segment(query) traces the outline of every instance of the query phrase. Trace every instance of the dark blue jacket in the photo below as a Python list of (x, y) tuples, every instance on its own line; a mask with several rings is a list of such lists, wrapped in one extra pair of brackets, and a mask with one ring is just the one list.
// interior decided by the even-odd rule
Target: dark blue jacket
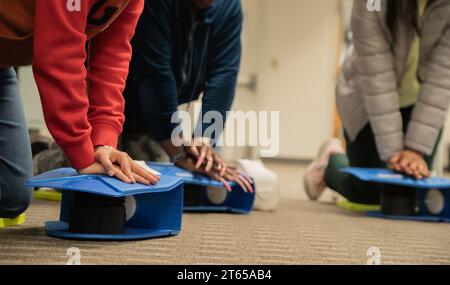
[[(224, 119), (234, 99), (241, 56), (241, 35), (243, 16), (240, 0), (215, 0), (213, 6), (202, 12), (198, 20), (194, 16), (191, 5), (191, 0), (145, 0), (145, 7), (132, 42), (133, 54), (125, 95), (126, 103), (126, 121), (125, 130), (135, 130), (149, 132), (153, 138), (159, 141), (169, 139), (174, 128), (179, 125), (171, 123), (172, 114), (177, 111), (178, 105), (196, 100), (203, 91), (202, 108), (202, 114), (213, 110), (221, 113)], [(206, 129), (208, 125), (203, 124), (202, 129)], [(215, 134), (216, 139), (220, 134)]]

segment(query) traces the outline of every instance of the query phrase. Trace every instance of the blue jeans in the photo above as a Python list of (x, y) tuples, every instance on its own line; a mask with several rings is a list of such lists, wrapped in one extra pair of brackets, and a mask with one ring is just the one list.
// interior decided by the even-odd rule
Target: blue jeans
[(25, 188), (24, 183), (32, 174), (32, 157), (28, 131), (20, 96), (18, 90), (18, 83), (15, 72), (13, 68), (7, 69), (0, 69), (0, 218), (15, 218), (25, 211), (28, 207), (32, 198), (32, 189)]

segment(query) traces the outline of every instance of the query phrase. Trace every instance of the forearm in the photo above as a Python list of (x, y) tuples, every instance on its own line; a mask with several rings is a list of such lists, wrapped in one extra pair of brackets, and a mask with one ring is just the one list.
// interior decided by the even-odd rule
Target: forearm
[(62, 148), (73, 166), (78, 169), (85, 167), (94, 162), (94, 148), (90, 138), (91, 126), (87, 119), (89, 103), (86, 93), (86, 76), (87, 72), (84, 64), (86, 57), (85, 49), (86, 37), (85, 32), (88, 7), (87, 1), (82, 3), (81, 12), (69, 14), (65, 13), (66, 9), (65, 3), (58, 1), (54, 3), (49, 1), (36, 1), (36, 7), (35, 36), (33, 69), (41, 100), (47, 127), (56, 141)]
[(427, 155), (431, 155), (438, 141), (447, 116), (450, 100), (450, 84), (448, 78), (450, 78), (450, 28), (443, 34), (439, 43), (432, 52), (425, 67), (420, 71), (423, 80), (418, 100), (415, 106), (407, 132), (405, 142), (406, 146)]
[(172, 68), (172, 61), (173, 48), (172, 33), (173, 23), (176, 19), (174, 15), (174, 8), (171, 1), (155, 0), (153, 1), (145, 1), (145, 7), (136, 30), (136, 34), (133, 40), (133, 54), (132, 77), (136, 85), (136, 96), (139, 104), (136, 108), (142, 116), (143, 124), (154, 140), (161, 141), (170, 139), (173, 131), (179, 124), (172, 122), (172, 116), (178, 109), (178, 96), (177, 83)]
[[(224, 129), (227, 117), (227, 112), (230, 111), (233, 101), (235, 97), (238, 72), (238, 67), (233, 71), (229, 71), (218, 75), (209, 79), (207, 87), (205, 88), (202, 105), (202, 114), (203, 122), (199, 121), (198, 124), (201, 124), (202, 138), (205, 134), (205, 131), (212, 126), (218, 123), (214, 120), (209, 120), (217, 116), (208, 116), (208, 113), (213, 114), (220, 115), (220, 124)], [(214, 135), (215, 139), (219, 137), (223, 129), (219, 129)]]
[(366, 112), (368, 116), (372, 130), (375, 136), (375, 141), (380, 158), (385, 161), (397, 152), (402, 151), (404, 147), (403, 143), (404, 139), (397, 88), (397, 77), (394, 64), (394, 57), (389, 40), (387, 38), (381, 25), (378, 13), (373, 13), (367, 10), (366, 1), (358, 0), (354, 2), (351, 25), (354, 36), (354, 47), (355, 59), (353, 63), (354, 72), (358, 74), (356, 82), (356, 87), (363, 97)]
[(142, 117), (142, 124), (149, 133), (150, 136), (157, 141), (162, 141), (170, 139), (174, 130), (180, 125), (175, 118), (172, 118), (178, 110), (178, 102), (176, 88), (176, 83), (171, 72), (157, 76), (148, 76), (140, 81), (136, 90), (139, 104), (135, 107)]
[[(202, 135), (205, 136), (205, 131), (209, 129), (217, 120), (213, 114), (220, 115), (221, 124), (224, 128), (227, 113), (230, 109), (234, 99), (235, 95), (240, 65), (242, 51), (241, 36), (243, 21), (243, 15), (240, 1), (230, 1), (229, 11), (217, 22), (217, 31), (214, 40), (211, 44), (206, 79), (207, 85), (204, 91), (202, 111), (202, 118), (207, 121), (209, 119), (215, 119), (210, 122), (202, 122)], [(210, 132), (206, 132), (206, 136), (212, 139), (217, 139), (223, 130), (219, 128), (214, 135)], [(213, 112), (211, 118), (208, 118), (208, 112)]]
[(168, 140), (160, 141), (159, 143), (160, 145), (170, 158), (184, 151), (184, 147), (182, 146), (175, 146), (169, 138)]
[(124, 99), (122, 95), (128, 73), (132, 50), (130, 42), (133, 36), (138, 19), (143, 7), (143, 1), (136, 0), (131, 2), (113, 23), (106, 30), (95, 37), (91, 40), (89, 48), (89, 76), (88, 74), (90, 104), (89, 109), (88, 118), (92, 128), (91, 138), (94, 145), (110, 145), (116, 148), (118, 136), (120, 135), (124, 121)]

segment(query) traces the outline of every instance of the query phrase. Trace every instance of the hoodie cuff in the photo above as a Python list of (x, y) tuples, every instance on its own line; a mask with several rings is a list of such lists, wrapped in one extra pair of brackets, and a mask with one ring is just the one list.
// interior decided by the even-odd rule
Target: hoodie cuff
[(415, 121), (411, 121), (409, 125), (405, 140), (405, 145), (409, 148), (419, 152), (428, 156), (432, 154), (439, 137), (440, 130), (422, 123)]
[(396, 132), (394, 133), (388, 134), (375, 136), (375, 140), (378, 152), (381, 160), (386, 162), (394, 155), (404, 150), (404, 143), (403, 132)]
[(72, 167), (78, 170), (85, 168), (95, 162), (94, 153), (94, 147), (91, 140), (86, 140), (79, 144), (72, 145), (68, 146), (63, 146), (61, 147), (70, 162)]
[(118, 139), (120, 135), (121, 131), (119, 130), (115, 127), (107, 123), (97, 123), (92, 125), (91, 138), (93, 146), (93, 147), (100, 146), (110, 146), (114, 148), (117, 148), (118, 143)]

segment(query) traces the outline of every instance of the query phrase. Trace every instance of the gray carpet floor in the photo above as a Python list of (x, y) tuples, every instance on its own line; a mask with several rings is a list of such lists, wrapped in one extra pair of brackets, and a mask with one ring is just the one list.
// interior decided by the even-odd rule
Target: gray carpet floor
[(48, 237), (43, 228), (44, 220), (58, 220), (59, 203), (40, 201), (35, 201), (27, 213), (27, 221), (25, 225), (0, 230), (0, 264), (65, 264), (68, 258), (66, 252), (69, 247), (78, 247), (81, 252), (81, 264), (367, 264), (367, 249), (375, 246), (381, 250), (381, 264), (450, 264), (450, 224), (439, 224), (416, 222), (392, 221), (365, 217), (338, 208), (331, 204), (284, 198), (276, 212), (254, 212), (249, 215), (201, 214), (184, 214), (183, 219), (183, 226), (181, 234), (174, 237), (132, 242), (91, 242), (62, 240)]

